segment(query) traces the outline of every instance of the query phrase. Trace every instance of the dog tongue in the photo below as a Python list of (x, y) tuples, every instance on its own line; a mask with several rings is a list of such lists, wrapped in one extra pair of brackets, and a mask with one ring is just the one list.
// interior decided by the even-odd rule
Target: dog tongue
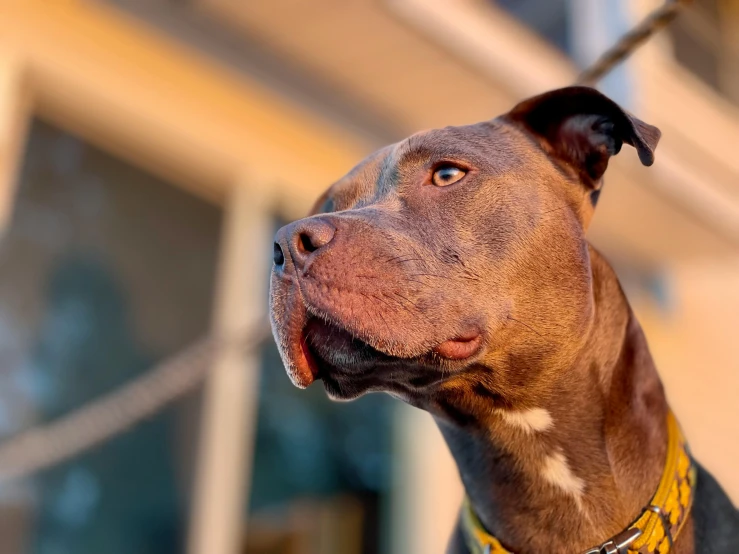
[(478, 350), (482, 338), (480, 334), (469, 337), (462, 337), (455, 339), (445, 341), (433, 350), (442, 357), (449, 359), (460, 360), (465, 359), (471, 356)]

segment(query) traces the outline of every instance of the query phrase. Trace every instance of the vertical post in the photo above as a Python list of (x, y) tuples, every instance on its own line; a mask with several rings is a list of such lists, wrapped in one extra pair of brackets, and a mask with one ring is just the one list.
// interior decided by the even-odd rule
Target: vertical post
[(455, 463), (441, 434), (432, 417), (422, 410), (398, 403), (394, 417), (394, 439), (393, 444), (395, 457), (390, 515), (391, 544), (389, 550), (394, 554), (443, 554), (454, 529), (462, 502), (464, 492)]
[[(25, 83), (22, 59), (11, 50), (6, 49), (0, 43), (0, 237), (9, 224), (13, 206), (19, 167), (21, 162), (30, 112), (30, 95)], [(25, 484), (19, 483), (12, 485), (4, 486), (0, 492), (0, 552), (23, 552), (28, 547), (29, 531), (32, 519), (33, 505), (31, 492)]]
[[(256, 414), (259, 362), (259, 352), (245, 352), (233, 344), (215, 354), (213, 370), (206, 383), (198, 455), (188, 549), (189, 554), (235, 554), (243, 537), (243, 521), (249, 487)], [(217, 335), (226, 339), (240, 336), (264, 321), (266, 313), (266, 279), (268, 268), (271, 222), (264, 204), (255, 187), (240, 183), (233, 191), (226, 205), (226, 214), (217, 286), (214, 327)]]
[(16, 186), (17, 176), (30, 115), (30, 95), (25, 83), (22, 60), (11, 51), (4, 51), (0, 44), (0, 235), (8, 224), (12, 209)]

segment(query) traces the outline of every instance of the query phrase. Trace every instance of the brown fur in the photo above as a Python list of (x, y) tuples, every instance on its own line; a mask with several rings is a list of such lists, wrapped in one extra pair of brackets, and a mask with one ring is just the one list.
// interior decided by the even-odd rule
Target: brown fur
[[(666, 399), (644, 337), (609, 265), (586, 241), (585, 233), (609, 157), (618, 152), (623, 141), (636, 147), (643, 163), (650, 164), (659, 133), (592, 89), (571, 87), (526, 101), (502, 117), (475, 125), (422, 132), (373, 154), (327, 191), (315, 208), (316, 215), (284, 227), (276, 236), (276, 265), (271, 282), (271, 316), (277, 342), (291, 378), (302, 387), (319, 378), (332, 398), (350, 399), (370, 391), (386, 391), (434, 415), (456, 461), (467, 492), (484, 525), (514, 552), (572, 553), (595, 546), (623, 529), (638, 515), (656, 489), (666, 451)], [(544, 457), (562, 451), (572, 473), (585, 483), (581, 504), (540, 476)], [(528, 408), (547, 409), (554, 423), (547, 431), (527, 433), (504, 422), (499, 410), (517, 411)], [(480, 335), (480, 347), (466, 359), (446, 359), (433, 350), (445, 341)], [(460, 183), (436, 188), (430, 180), (435, 168), (449, 163), (469, 170)], [(692, 553), (691, 523), (677, 545), (678, 554)], [(450, 546), (452, 552), (465, 552), (458, 535)]]

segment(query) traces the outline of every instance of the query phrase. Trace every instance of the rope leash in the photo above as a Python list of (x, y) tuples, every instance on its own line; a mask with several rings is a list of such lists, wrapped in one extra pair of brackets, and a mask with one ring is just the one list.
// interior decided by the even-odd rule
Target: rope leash
[[(239, 348), (245, 353), (255, 350), (268, 339), (271, 330), (264, 324), (247, 332), (239, 340), (227, 341), (210, 338), (203, 339), (164, 361), (120, 388), (50, 423), (24, 431), (0, 444), (0, 486), (10, 481), (18, 480), (63, 462), (129, 429), (160, 411), (173, 402), (199, 386), (208, 375), (213, 357), (224, 348)], [(668, 25), (691, 0), (669, 0), (623, 37), (577, 78), (577, 84), (593, 85), (632, 53), (652, 36)]]
[(48, 424), (38, 426), (22, 432), (0, 444), (0, 486), (12, 480), (17, 480), (65, 461), (125, 431), (158, 412), (171, 403), (199, 386), (208, 375), (214, 356), (225, 349), (234, 348), (246, 353), (257, 348), (271, 336), (269, 326), (265, 324), (247, 333), (239, 340), (227, 341), (208, 338), (200, 340), (171, 357), (156, 365), (146, 373), (117, 389)]
[(667, 2), (652, 12), (639, 24), (630, 31), (621, 37), (617, 43), (603, 54), (589, 67), (582, 72), (577, 79), (576, 84), (592, 86), (623, 61), (655, 34), (670, 24), (684, 7), (693, 0), (667, 0)]

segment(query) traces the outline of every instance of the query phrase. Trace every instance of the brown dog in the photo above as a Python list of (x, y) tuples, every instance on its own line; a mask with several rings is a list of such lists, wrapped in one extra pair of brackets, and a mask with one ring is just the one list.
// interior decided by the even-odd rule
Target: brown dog
[(480, 544), (461, 525), (450, 546), (450, 552), (478, 551), (529, 553), (627, 552), (623, 532), (651, 509), (664, 525), (663, 534), (637, 551), (664, 553), (680, 530), (672, 552), (739, 552), (737, 513), (713, 479), (699, 467), (697, 490), (686, 461), (679, 486), (680, 511), (653, 505), (668, 455), (668, 405), (644, 337), (609, 265), (585, 239), (608, 161), (626, 143), (634, 147), (644, 165), (651, 165), (660, 132), (632, 116), (594, 89), (572, 86), (533, 98), (492, 121), (419, 133), (372, 155), (324, 193), (312, 216), (282, 228), (277, 234), (271, 288), (271, 320), (280, 351), (292, 381), (301, 388), (320, 378), (332, 399), (351, 399), (371, 391), (384, 391), (433, 414), (457, 462), (477, 529), (496, 537)]

